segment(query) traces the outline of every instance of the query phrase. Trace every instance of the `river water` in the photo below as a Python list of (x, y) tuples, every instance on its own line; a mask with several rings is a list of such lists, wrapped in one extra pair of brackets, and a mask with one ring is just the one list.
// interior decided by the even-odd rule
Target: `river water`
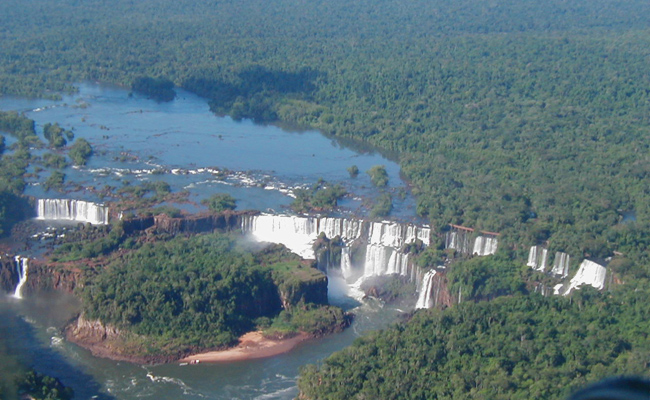
[[(77, 183), (82, 189), (67, 193), (45, 192), (40, 183), (47, 178), (48, 172), (39, 172), (31, 181), (25, 193), (41, 198), (72, 198), (94, 201), (100, 200), (94, 190), (106, 185), (119, 187), (145, 181), (165, 180), (174, 191), (187, 190), (194, 205), (178, 205), (192, 211), (200, 208), (200, 200), (216, 192), (231, 193), (238, 201), (238, 208), (284, 212), (292, 199), (287, 194), (292, 188), (312, 186), (320, 177), (330, 182), (343, 184), (352, 195), (342, 201), (341, 213), (362, 215), (368, 211), (361, 200), (379, 195), (364, 172), (374, 165), (385, 165), (390, 181), (388, 190), (408, 194), (402, 198), (394, 197), (394, 215), (403, 219), (413, 219), (414, 203), (399, 175), (399, 166), (376, 152), (356, 147), (352, 149), (314, 131), (292, 132), (277, 127), (256, 125), (248, 121), (236, 122), (227, 117), (214, 117), (203, 99), (181, 90), (177, 99), (169, 103), (158, 103), (129, 93), (124, 89), (91, 84), (80, 84), (79, 92), (57, 101), (0, 97), (0, 110), (19, 110), (36, 121), (39, 132), (44, 124), (56, 122), (92, 143), (95, 153), (85, 168), (65, 168), (67, 181)], [(7, 296), (0, 297), (0, 327), (14, 350), (39, 371), (58, 377), (77, 392), (76, 398), (123, 399), (149, 398), (164, 399), (291, 399), (297, 395), (296, 380), (301, 366), (317, 362), (348, 345), (363, 332), (382, 328), (398, 317), (407, 306), (386, 306), (371, 300), (360, 303), (350, 297), (345, 283), (331, 278), (329, 288), (330, 302), (353, 311), (357, 316), (351, 327), (342, 333), (304, 342), (289, 353), (267, 359), (218, 364), (141, 366), (94, 357), (87, 351), (62, 339), (60, 329), (78, 309), (78, 303), (72, 296), (62, 293), (42, 292), (29, 294), (20, 300)], [(361, 172), (357, 178), (350, 178), (346, 168), (356, 164)], [(225, 175), (214, 174), (216, 170), (229, 170)]]
[[(284, 211), (291, 201), (285, 192), (295, 187), (310, 187), (320, 179), (344, 185), (351, 195), (341, 201), (342, 211), (362, 215), (367, 212), (359, 198), (373, 198), (380, 192), (373, 188), (365, 171), (376, 165), (384, 165), (389, 175), (389, 191), (409, 194), (400, 176), (398, 164), (369, 149), (356, 145), (354, 150), (314, 131), (287, 131), (275, 126), (261, 126), (246, 120), (237, 123), (228, 117), (217, 117), (211, 113), (205, 100), (188, 92), (180, 91), (177, 100), (167, 103), (158, 103), (129, 93), (125, 89), (82, 83), (77, 94), (65, 96), (61, 101), (0, 97), (0, 109), (21, 111), (36, 121), (39, 134), (44, 124), (57, 122), (64, 128), (73, 130), (76, 137), (83, 137), (91, 143), (95, 151), (86, 168), (65, 168), (67, 181), (77, 183), (80, 187), (100, 189), (104, 186), (120, 187), (146, 181), (164, 180), (169, 183), (174, 191), (189, 190), (191, 201), (196, 203), (216, 192), (227, 192), (237, 199), (239, 209), (250, 209)], [(82, 198), (86, 200), (99, 200), (91, 189), (76, 193), (58, 194), (44, 191), (39, 184), (50, 174), (44, 171), (32, 178), (26, 193), (40, 198), (53, 197)], [(411, 196), (394, 196), (394, 216), (408, 218), (414, 215), (414, 202)], [(356, 164), (361, 172), (357, 178), (350, 178), (346, 168)], [(231, 171), (223, 178), (214, 173), (218, 171)]]

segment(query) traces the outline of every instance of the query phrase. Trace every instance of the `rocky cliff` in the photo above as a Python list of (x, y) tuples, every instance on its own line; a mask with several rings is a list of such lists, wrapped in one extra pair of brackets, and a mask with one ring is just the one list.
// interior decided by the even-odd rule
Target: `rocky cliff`
[(14, 257), (5, 254), (5, 255), (0, 256), (0, 288), (3, 292), (12, 293), (17, 285), (19, 279), (18, 274), (15, 263)]
[(28, 290), (47, 289), (61, 290), (72, 293), (78, 285), (82, 283), (83, 272), (78, 266), (62, 264), (50, 264), (42, 260), (35, 259), (30, 261), (29, 277), (27, 281), (27, 285)]

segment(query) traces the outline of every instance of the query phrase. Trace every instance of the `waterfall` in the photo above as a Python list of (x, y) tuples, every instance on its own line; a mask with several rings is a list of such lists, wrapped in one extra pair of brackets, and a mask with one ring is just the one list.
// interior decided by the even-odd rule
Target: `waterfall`
[(37, 215), (36, 219), (41, 220), (53, 220), (74, 221), (95, 224), (108, 224), (109, 220), (109, 208), (103, 205), (79, 200), (65, 199), (38, 199), (37, 210)]
[(15, 256), (16, 270), (19, 277), (19, 281), (15, 289), (13, 297), (20, 299), (22, 298), (22, 289), (24, 285), (27, 281), (28, 271), (28, 257)]
[(533, 246), (530, 248), (527, 265), (528, 266), (538, 271), (543, 272), (546, 270), (548, 255), (548, 250), (541, 246)]
[(465, 231), (459, 230), (457, 231), (453, 231), (447, 232), (445, 240), (446, 248), (455, 250), (462, 254), (470, 254), (470, 233)]
[(347, 247), (343, 247), (341, 250), (341, 271), (343, 278), (347, 280), (348, 278), (352, 277), (353, 272), (352, 271), (352, 266), (350, 254), (350, 249)]
[(483, 256), (492, 255), (496, 253), (498, 241), (495, 237), (487, 236), (478, 236), (475, 240), (472, 254), (473, 253), (479, 256)]
[(556, 252), (552, 270), (551, 272), (556, 275), (559, 275), (563, 278), (568, 276), (569, 269), (570, 257), (568, 254), (560, 252)]
[(422, 285), (415, 308), (417, 309), (430, 308), (432, 307), (432, 298), (433, 286), (434, 282), (433, 279), (436, 274), (436, 270), (429, 270), (424, 276), (422, 281)]
[(409, 275), (409, 262), (408, 254), (404, 254), (393, 248), (385, 246), (369, 244), (366, 249), (366, 255), (364, 263), (364, 272), (363, 277), (393, 274), (397, 274), (407, 276)]
[(242, 221), (242, 231), (246, 233), (250, 233), (256, 241), (275, 243), (279, 243), (285, 245), (288, 249), (304, 258), (311, 259), (315, 258), (312, 246), (318, 235), (318, 222), (316, 218), (301, 217), (281, 215), (260, 215), (244, 217)]
[(568, 288), (564, 293), (564, 295), (568, 295), (572, 290), (586, 284), (590, 285), (601, 291), (604, 287), (607, 271), (605, 267), (592, 261), (584, 259), (581, 264), (578, 271), (575, 276), (571, 280)]
[[(417, 272), (411, 265), (408, 254), (402, 253), (402, 246), (419, 240), (426, 246), (430, 244), (431, 228), (385, 221), (380, 222), (328, 217), (306, 217), (264, 214), (253, 216), (243, 216), (241, 225), (243, 233), (251, 235), (255, 240), (283, 244), (292, 251), (304, 258), (315, 258), (313, 244), (321, 233), (330, 239), (338, 236), (345, 245), (341, 249), (340, 269), (344, 278), (349, 281), (358, 277), (362, 278), (379, 275), (396, 274), (407, 276), (412, 279), (417, 279)], [(359, 254), (365, 254), (362, 260), (353, 258), (353, 251), (359, 251)]]

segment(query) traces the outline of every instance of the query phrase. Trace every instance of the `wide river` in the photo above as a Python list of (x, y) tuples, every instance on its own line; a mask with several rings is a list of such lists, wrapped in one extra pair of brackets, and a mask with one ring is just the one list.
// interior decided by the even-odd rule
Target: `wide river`
[[(329, 182), (342, 183), (352, 195), (343, 201), (340, 213), (363, 215), (368, 211), (363, 199), (372, 199), (378, 195), (365, 172), (374, 165), (384, 165), (390, 177), (389, 191), (402, 196), (394, 196), (394, 216), (404, 220), (414, 220), (414, 202), (399, 174), (399, 166), (376, 152), (353, 145), (344, 145), (313, 131), (287, 131), (275, 126), (256, 125), (248, 121), (236, 122), (227, 117), (217, 117), (210, 112), (205, 100), (181, 90), (177, 99), (169, 103), (156, 103), (119, 88), (81, 83), (79, 92), (56, 101), (7, 97), (0, 98), (0, 111), (17, 110), (35, 120), (40, 136), (43, 124), (56, 122), (93, 144), (95, 151), (87, 167), (65, 169), (67, 181), (77, 183), (82, 188), (131, 185), (150, 180), (163, 180), (169, 183), (174, 191), (187, 190), (193, 205), (177, 205), (191, 211), (199, 208), (200, 200), (215, 192), (227, 192), (237, 198), (238, 208), (285, 212), (292, 199), (287, 194), (292, 188), (311, 186), (321, 178)], [(292, 399), (297, 395), (296, 380), (301, 366), (317, 362), (348, 345), (363, 332), (384, 327), (400, 315), (400, 306), (386, 306), (374, 301), (359, 303), (348, 297), (346, 284), (331, 279), (329, 291), (331, 303), (353, 310), (357, 317), (351, 327), (342, 333), (303, 343), (289, 353), (266, 359), (223, 364), (183, 366), (176, 364), (145, 366), (96, 358), (87, 351), (62, 339), (60, 328), (79, 308), (73, 296), (47, 292), (31, 294), (20, 300), (7, 296), (0, 297), (0, 326), (2, 334), (11, 339), (11, 347), (39, 371), (58, 377), (74, 390), (78, 399), (100, 398), (211, 399)], [(97, 201), (96, 192), (82, 189), (68, 193), (45, 192), (40, 184), (49, 175), (45, 170), (32, 178), (26, 192), (36, 197), (51, 198), (74, 198)], [(346, 169), (356, 164), (361, 172), (357, 178), (351, 178)], [(215, 170), (228, 171), (225, 175), (214, 174)]]

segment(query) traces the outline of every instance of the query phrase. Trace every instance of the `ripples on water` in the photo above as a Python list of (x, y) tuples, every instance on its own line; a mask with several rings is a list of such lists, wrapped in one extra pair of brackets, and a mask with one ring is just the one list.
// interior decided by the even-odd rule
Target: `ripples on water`
[[(81, 85), (79, 93), (58, 102), (0, 97), (0, 110), (27, 111), (27, 116), (36, 120), (38, 126), (56, 122), (91, 142), (96, 150), (87, 167), (66, 169), (67, 181), (77, 183), (83, 188), (130, 184), (146, 181), (165, 180), (175, 191), (190, 190), (190, 199), (196, 203), (215, 192), (226, 192), (237, 198), (239, 209), (282, 210), (291, 202), (290, 191), (296, 187), (309, 187), (322, 178), (331, 182), (342, 182), (356, 197), (342, 202), (349, 211), (362, 212), (360, 197), (376, 195), (365, 172), (373, 165), (384, 164), (389, 174), (392, 190), (405, 187), (399, 176), (399, 166), (374, 152), (357, 153), (315, 132), (290, 133), (273, 126), (257, 126), (247, 121), (239, 123), (212, 115), (205, 101), (181, 90), (177, 101), (162, 104), (129, 95), (125, 90), (94, 85)], [(296, 384), (299, 368), (307, 363), (315, 363), (349, 344), (365, 331), (382, 328), (395, 319), (399, 311), (375, 301), (361, 302), (359, 291), (334, 278), (330, 282), (329, 296), (332, 303), (354, 311), (356, 317), (351, 327), (342, 333), (304, 342), (289, 353), (266, 359), (223, 364), (141, 366), (92, 357), (89, 352), (64, 340), (60, 328), (80, 309), (77, 301), (67, 294), (46, 292), (29, 295), (21, 301), (4, 296), (0, 300), (0, 326), (18, 353), (41, 372), (58, 377), (74, 389), (79, 399), (138, 399), (142, 398), (171, 399), (293, 399), (297, 394)], [(414, 200), (409, 196), (402, 200), (395, 198), (396, 214), (410, 218), (414, 213)], [(39, 197), (55, 197), (54, 193), (46, 193), (39, 184), (42, 177), (31, 182), (26, 193)], [(96, 195), (86, 190), (62, 196), (97, 202)], [(362, 172), (356, 180), (349, 177), (347, 168), (356, 164)]]

